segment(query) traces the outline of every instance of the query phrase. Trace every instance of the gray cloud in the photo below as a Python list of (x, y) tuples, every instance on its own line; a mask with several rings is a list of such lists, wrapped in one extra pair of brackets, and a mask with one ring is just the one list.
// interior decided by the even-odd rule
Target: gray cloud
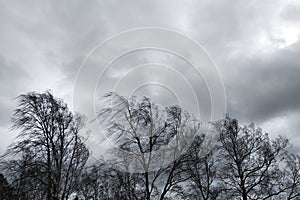
[[(299, 91), (300, 81), (299, 77), (300, 71), (300, 60), (298, 59), (300, 50), (300, 42), (284, 49), (277, 51), (266, 56), (257, 55), (252, 57), (240, 57), (236, 60), (231, 61), (228, 66), (229, 71), (226, 80), (228, 87), (227, 87), (230, 109), (232, 113), (236, 113), (240, 116), (258, 122), (266, 120), (270, 117), (283, 115), (287, 112), (300, 112), (300, 89)], [(230, 65), (237, 65), (238, 70), (230, 68)]]

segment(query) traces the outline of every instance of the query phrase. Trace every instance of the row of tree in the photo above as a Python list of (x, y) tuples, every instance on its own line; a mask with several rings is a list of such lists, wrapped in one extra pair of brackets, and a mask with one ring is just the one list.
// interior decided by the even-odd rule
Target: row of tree
[(114, 148), (110, 148), (104, 157), (93, 163), (87, 162), (89, 157), (89, 151), (80, 132), (84, 128), (85, 120), (81, 115), (71, 113), (63, 100), (54, 97), (50, 92), (42, 93), (31, 92), (20, 96), (18, 106), (14, 113), (12, 120), (14, 129), (19, 130), (19, 134), (15, 142), (10, 145), (6, 153), (2, 156), (1, 165), (2, 173), (6, 176), (0, 175), (0, 199), (30, 199), (65, 200), (77, 195), (77, 199), (185, 199), (244, 199), (300, 199), (300, 157), (288, 151), (289, 144), (287, 138), (279, 137), (273, 140), (259, 128), (252, 124), (245, 126), (240, 126), (237, 120), (231, 118), (227, 115), (221, 120), (212, 124), (219, 137), (211, 151), (207, 143), (208, 135), (199, 133), (201, 123), (192, 115), (175, 106), (164, 108), (155, 104), (148, 98), (138, 99), (134, 97), (128, 99), (113, 93), (105, 95), (103, 106), (99, 109), (98, 118), (107, 136), (114, 144)]

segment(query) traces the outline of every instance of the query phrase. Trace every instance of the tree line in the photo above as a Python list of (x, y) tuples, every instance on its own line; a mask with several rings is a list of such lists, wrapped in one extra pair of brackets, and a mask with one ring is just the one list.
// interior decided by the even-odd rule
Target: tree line
[(12, 116), (12, 129), (20, 133), (1, 158), (0, 167), (0, 199), (32, 200), (99, 199), (137, 199), (197, 199), (201, 200), (238, 199), (248, 200), (255, 199), (300, 199), (300, 155), (290, 152), (288, 139), (282, 136), (272, 139), (260, 129), (253, 124), (247, 125), (240, 125), (237, 120), (225, 115), (223, 119), (210, 124), (218, 134), (217, 143), (208, 152), (207, 135), (201, 132), (201, 122), (195, 117), (178, 106), (161, 107), (146, 97), (139, 99), (135, 97), (126, 98), (114, 93), (110, 93), (103, 97), (103, 106), (99, 109), (97, 117), (106, 135), (114, 145), (106, 153), (106, 158), (100, 158), (95, 162), (89, 162), (90, 151), (82, 134), (86, 121), (85, 117), (76, 113), (72, 113), (62, 99), (57, 98), (50, 92), (40, 93), (32, 92), (18, 96), (18, 105)]

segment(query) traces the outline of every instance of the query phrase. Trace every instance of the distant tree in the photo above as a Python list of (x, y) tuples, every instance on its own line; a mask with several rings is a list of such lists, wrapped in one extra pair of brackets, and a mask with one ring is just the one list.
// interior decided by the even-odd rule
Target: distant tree
[(13, 129), (18, 130), (19, 134), (16, 141), (10, 145), (5, 155), (6, 162), (2, 165), (7, 173), (12, 177), (12, 183), (18, 192), (19, 199), (32, 199), (65, 200), (78, 187), (78, 183), (81, 172), (89, 156), (89, 152), (78, 132), (84, 127), (84, 118), (78, 114), (74, 115), (70, 112), (66, 104), (60, 99), (54, 97), (50, 92), (42, 93), (31, 92), (18, 97), (19, 103), (17, 108), (14, 112), (12, 120), (13, 124)]
[(116, 170), (111, 168), (103, 162), (99, 162), (101, 163), (94, 164), (85, 169), (81, 176), (81, 184), (80, 186), (81, 192), (86, 199), (96, 199), (94, 200), (101, 199), (129, 199), (129, 197), (130, 191), (126, 191), (124, 187), (123, 181), (119, 178), (119, 174)]
[[(188, 150), (191, 141), (198, 131), (200, 127), (200, 122), (195, 118), (177, 106), (173, 106), (166, 108), (162, 108), (151, 101), (151, 99), (145, 97), (138, 101), (135, 97), (127, 99), (114, 93), (110, 93), (103, 98), (109, 103), (101, 109), (99, 113), (99, 118), (105, 128), (107, 136), (116, 144), (117, 148), (110, 151), (112, 154), (111, 164), (118, 169), (128, 171), (132, 170), (139, 172), (134, 179), (135, 184), (131, 190), (135, 189), (136, 198), (150, 200), (151, 198), (160, 199), (164, 199), (171, 190), (189, 178), (185, 168), (183, 167), (189, 157), (185, 152)], [(127, 179), (124, 184), (132, 184), (133, 179)], [(160, 167), (155, 169), (155, 165)]]

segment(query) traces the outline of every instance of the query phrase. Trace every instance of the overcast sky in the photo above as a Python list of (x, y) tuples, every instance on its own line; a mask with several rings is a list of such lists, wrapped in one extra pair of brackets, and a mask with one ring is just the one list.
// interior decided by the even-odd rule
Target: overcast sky
[[(51, 89), (55, 95), (63, 99), (72, 106), (72, 101), (75, 78), (81, 64), (88, 54), (95, 46), (109, 37), (120, 32), (141, 27), (160, 27), (175, 30), (194, 39), (204, 47), (218, 68), (224, 81), (227, 97), (227, 111), (234, 117), (247, 124), (253, 122), (274, 137), (278, 134), (287, 135), (296, 148), (300, 143), (300, 8), (300, 0), (262, 0), (244, 1), (222, 0), (217, 1), (191, 0), (180, 1), (170, 0), (143, 1), (139, 0), (117, 1), (111, 0), (91, 1), (32, 1), (0, 0), (0, 90), (1, 94), (0, 99), (0, 153), (2, 153), (15, 137), (15, 133), (9, 131), (11, 114), (16, 105), (15, 97), (22, 93), (35, 90), (41, 92)], [(167, 60), (164, 64), (185, 66), (182, 60), (163, 53), (149, 50), (131, 57), (120, 59), (108, 77), (113, 77), (128, 64), (144, 64), (148, 62), (135, 62), (141, 60), (161, 62)], [(137, 77), (144, 79), (144, 73), (138, 73), (132, 79)], [(162, 80), (169, 73), (160, 71)], [(152, 94), (160, 96), (159, 88), (156, 92)], [(186, 75), (192, 81), (194, 77)], [(142, 94), (141, 90), (135, 94)], [(107, 79), (106, 84), (110, 85)]]

